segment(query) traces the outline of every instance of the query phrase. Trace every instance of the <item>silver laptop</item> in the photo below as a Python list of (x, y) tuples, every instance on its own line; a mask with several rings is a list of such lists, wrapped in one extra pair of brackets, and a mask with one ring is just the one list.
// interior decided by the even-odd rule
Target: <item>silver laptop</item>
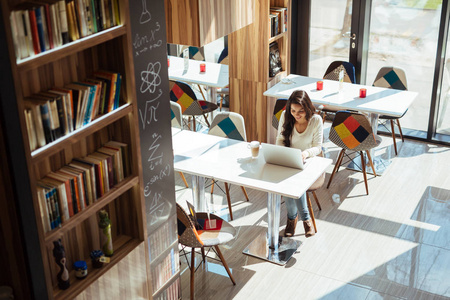
[(261, 143), (262, 147), (261, 151), (262, 150), (266, 163), (273, 164), (299, 169), (304, 169), (305, 165), (303, 161), (302, 154), (302, 150), (296, 148), (292, 148), (264, 143)]

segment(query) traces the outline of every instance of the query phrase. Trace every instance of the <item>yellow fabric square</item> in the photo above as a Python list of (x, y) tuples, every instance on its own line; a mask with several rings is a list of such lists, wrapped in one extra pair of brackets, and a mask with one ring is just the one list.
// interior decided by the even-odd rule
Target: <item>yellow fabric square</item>
[(182, 107), (182, 111), (186, 110), (193, 102), (193, 99), (190, 97), (185, 93), (178, 99), (177, 103), (181, 105)]
[(361, 143), (352, 135), (350, 135), (343, 139), (342, 140), (346, 146), (350, 149), (352, 149), (358, 146)]
[(280, 110), (280, 111), (275, 114), (275, 115), (278, 121), (279, 119), (280, 121), (281, 114), (282, 114), (284, 110)]
[(344, 124), (345, 123), (342, 123), (338, 125), (334, 127), (334, 128), (336, 132), (342, 140), (349, 136), (352, 135), (351, 133)]

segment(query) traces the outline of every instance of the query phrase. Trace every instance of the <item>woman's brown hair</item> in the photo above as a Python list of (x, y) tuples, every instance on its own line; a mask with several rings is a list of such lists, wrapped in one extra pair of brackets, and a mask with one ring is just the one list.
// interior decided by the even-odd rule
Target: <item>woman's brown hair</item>
[(292, 104), (298, 104), (302, 106), (306, 113), (306, 119), (308, 122), (315, 113), (315, 108), (310, 99), (307, 93), (303, 90), (296, 90), (290, 96), (286, 105), (285, 114), (285, 118), (283, 126), (282, 135), (284, 138), (284, 145), (289, 148), (291, 144), (291, 137), (293, 128), (296, 121), (290, 112)]

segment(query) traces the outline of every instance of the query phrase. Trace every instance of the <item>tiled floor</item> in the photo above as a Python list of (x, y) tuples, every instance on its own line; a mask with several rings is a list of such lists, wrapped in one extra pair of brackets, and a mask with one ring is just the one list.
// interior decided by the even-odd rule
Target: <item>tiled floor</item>
[[(257, 235), (267, 230), (267, 194), (247, 188), (250, 202), (246, 202), (240, 188), (236, 185), (231, 188), (234, 219), (231, 223), (235, 226), (238, 232), (236, 239), (221, 248), (237, 284), (233, 286), (222, 266), (212, 261), (199, 268), (195, 274), (196, 299), (406, 299), (450, 299), (450, 176), (450, 148), (407, 140), (403, 143), (398, 139), (399, 155), (394, 158), (391, 137), (382, 136), (383, 142), (374, 154), (392, 158), (392, 162), (382, 176), (368, 175), (370, 195), (366, 195), (361, 173), (343, 169), (338, 172), (328, 190), (325, 185), (317, 192), (322, 208), (321, 212), (313, 202), (318, 231), (314, 237), (306, 239), (300, 222), (294, 238), (304, 242), (299, 250), (284, 267), (242, 254), (243, 250)], [(211, 208), (224, 218), (228, 217), (225, 195), (216, 187), (213, 196), (207, 196)], [(186, 200), (191, 200), (191, 190), (185, 188), (180, 178), (176, 173), (176, 200), (184, 206)], [(189, 299), (190, 274), (182, 258), (182, 289), (183, 299)], [(339, 149), (330, 142), (325, 142), (326, 156), (336, 159)], [(280, 233), (283, 233), (286, 216), (285, 208), (282, 204)], [(334, 164), (327, 169), (326, 182), (327, 183)], [(340, 195), (340, 201), (334, 201), (332, 195)], [(189, 182), (190, 176), (185, 174)]]

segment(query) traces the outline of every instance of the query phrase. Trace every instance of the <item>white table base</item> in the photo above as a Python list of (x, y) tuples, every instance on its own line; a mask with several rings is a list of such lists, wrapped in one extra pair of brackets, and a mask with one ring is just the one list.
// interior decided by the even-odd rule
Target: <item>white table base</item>
[(285, 265), (287, 262), (297, 250), (301, 246), (302, 242), (289, 238), (281, 237), (279, 236), (280, 214), (280, 208), (281, 196), (277, 194), (268, 193), (268, 201), (267, 205), (268, 209), (268, 229), (267, 233), (262, 233), (244, 249), (243, 253), (252, 256), (269, 261), (270, 262), (281, 265)]

